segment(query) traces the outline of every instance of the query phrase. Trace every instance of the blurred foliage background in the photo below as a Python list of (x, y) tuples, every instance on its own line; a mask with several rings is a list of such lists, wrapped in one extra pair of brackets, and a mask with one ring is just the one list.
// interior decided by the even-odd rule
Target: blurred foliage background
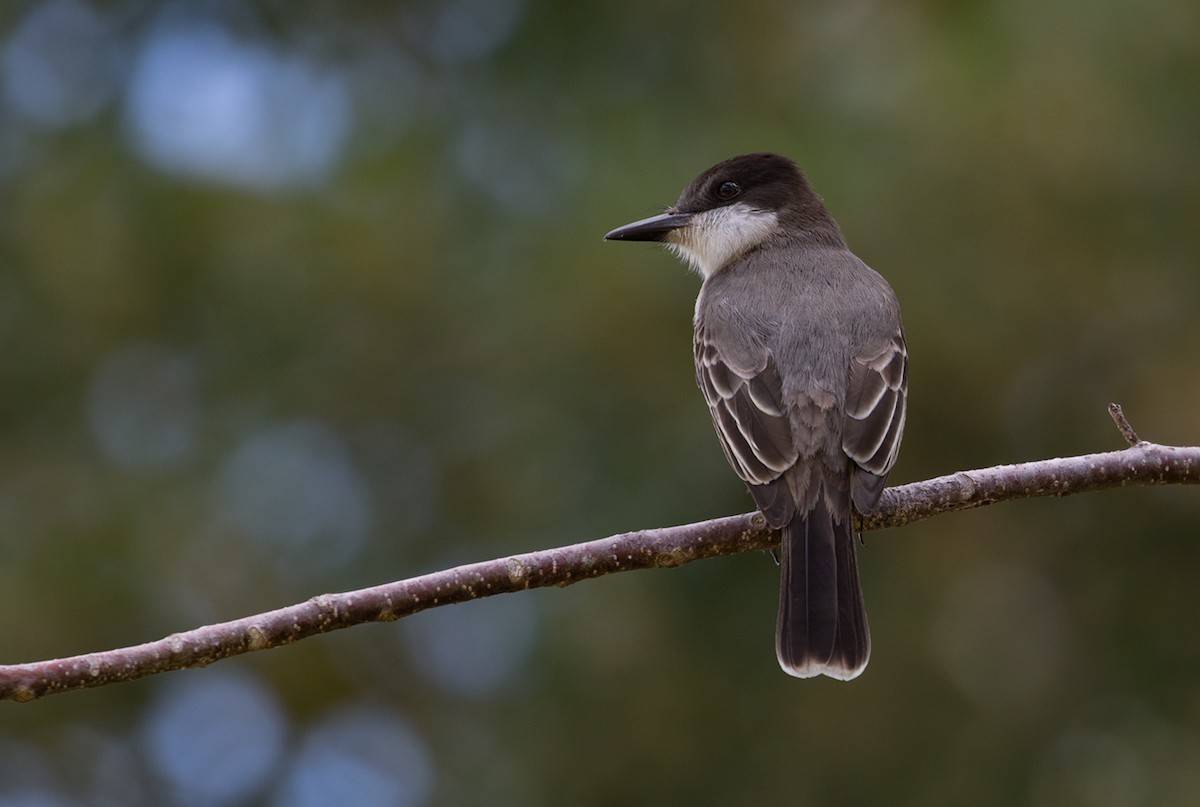
[[(692, 376), (689, 318), (698, 281), (660, 250), (601, 243), (604, 231), (669, 205), (694, 173), (731, 154), (769, 148), (800, 161), (858, 253), (893, 282), (904, 308), (912, 361), (910, 421), (893, 483), (1001, 463), (1120, 448), (1104, 406), (1118, 400), (1148, 440), (1200, 443), (1200, 5), (1184, 0), (731, 3), (456, 0), (376, 3), (21, 0), (0, 5), (0, 632), (3, 662), (28, 661), (147, 641), (178, 630), (468, 561), (749, 510), (752, 503), (725, 463)], [(869, 536), (860, 556), (875, 645), (870, 669), (853, 684), (788, 679), (772, 655), (778, 572), (768, 556), (746, 556), (490, 599), (155, 679), (0, 708), (0, 805), (898, 804), (1189, 805), (1200, 802), (1199, 503), (1194, 490), (1171, 487), (1012, 503)]]

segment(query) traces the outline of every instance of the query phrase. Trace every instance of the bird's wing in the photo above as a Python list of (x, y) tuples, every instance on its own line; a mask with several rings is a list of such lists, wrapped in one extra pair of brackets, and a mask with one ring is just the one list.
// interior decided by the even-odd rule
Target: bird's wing
[[(709, 332), (701, 327), (696, 331), (695, 350), (697, 381), (708, 404), (722, 446), (730, 464), (741, 478), (750, 485), (758, 503), (771, 519), (775, 494), (783, 495), (786, 485), (772, 485), (798, 458), (783, 397), (782, 383), (772, 355), (766, 347), (744, 345), (736, 352), (725, 350), (712, 339)], [(791, 502), (788, 496), (776, 505), (790, 512)], [(770, 486), (760, 490), (755, 486)]]
[(887, 474), (895, 463), (904, 428), (907, 408), (908, 356), (902, 329), (888, 341), (869, 346), (852, 359), (849, 371), (842, 441), (843, 449), (858, 467), (852, 488), (854, 504), (860, 512), (871, 512), (883, 489)]

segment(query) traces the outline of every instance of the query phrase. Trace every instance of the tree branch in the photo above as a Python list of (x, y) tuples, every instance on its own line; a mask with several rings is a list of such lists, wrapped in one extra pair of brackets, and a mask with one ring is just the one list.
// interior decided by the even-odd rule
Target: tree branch
[[(779, 539), (757, 512), (676, 527), (636, 531), (589, 542), (476, 563), (356, 591), (322, 595), (294, 606), (175, 634), (147, 644), (48, 661), (0, 666), (0, 700), (29, 701), (46, 695), (132, 680), (167, 671), (205, 666), (215, 661), (253, 651), (283, 646), (304, 638), (366, 622), (391, 621), (430, 608), (510, 592), (548, 586), (564, 586), (601, 575), (638, 569), (673, 567), (704, 558), (774, 548)], [(885, 490), (878, 508), (860, 521), (863, 531), (905, 525), (939, 514), (973, 508), (1000, 501), (1045, 496), (1063, 496), (1122, 485), (1200, 484), (1200, 447), (1169, 447), (1140, 441), (1115, 403), (1109, 411), (1130, 447), (1120, 451), (1023, 463), (963, 472)]]

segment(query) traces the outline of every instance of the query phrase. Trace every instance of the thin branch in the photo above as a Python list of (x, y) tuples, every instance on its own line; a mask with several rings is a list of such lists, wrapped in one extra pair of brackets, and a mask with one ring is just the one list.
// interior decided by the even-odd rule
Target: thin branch
[[(357, 591), (322, 595), (294, 606), (176, 634), (146, 644), (61, 659), (0, 667), (0, 700), (29, 701), (45, 695), (133, 680), (166, 671), (205, 666), (215, 661), (253, 651), (283, 646), (304, 638), (366, 622), (390, 621), (431, 608), (503, 593), (548, 586), (566, 586), (585, 579), (637, 569), (674, 567), (703, 558), (769, 549), (778, 544), (778, 536), (757, 512), (676, 527), (638, 531), (589, 542), (475, 563)], [(1200, 483), (1200, 447), (1170, 447), (1139, 441), (1117, 407), (1113, 418), (1132, 447), (1119, 451), (1024, 463), (963, 472), (885, 490), (878, 509), (861, 520), (863, 530), (906, 525), (938, 514), (977, 507), (1000, 501), (1045, 496), (1059, 496), (1120, 486)]]
[(1108, 410), (1111, 417), (1124, 438), (1130, 446), (1135, 446), (1142, 442), (1126, 418), (1120, 404), (1114, 402), (1108, 405)]

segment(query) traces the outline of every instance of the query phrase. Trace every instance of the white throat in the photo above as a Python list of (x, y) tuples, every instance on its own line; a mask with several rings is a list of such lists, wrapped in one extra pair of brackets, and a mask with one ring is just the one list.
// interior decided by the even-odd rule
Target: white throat
[(741, 202), (696, 214), (687, 226), (672, 232), (664, 241), (677, 256), (685, 260), (706, 279), (734, 260), (760, 244), (776, 232), (778, 225), (777, 213), (754, 209)]

